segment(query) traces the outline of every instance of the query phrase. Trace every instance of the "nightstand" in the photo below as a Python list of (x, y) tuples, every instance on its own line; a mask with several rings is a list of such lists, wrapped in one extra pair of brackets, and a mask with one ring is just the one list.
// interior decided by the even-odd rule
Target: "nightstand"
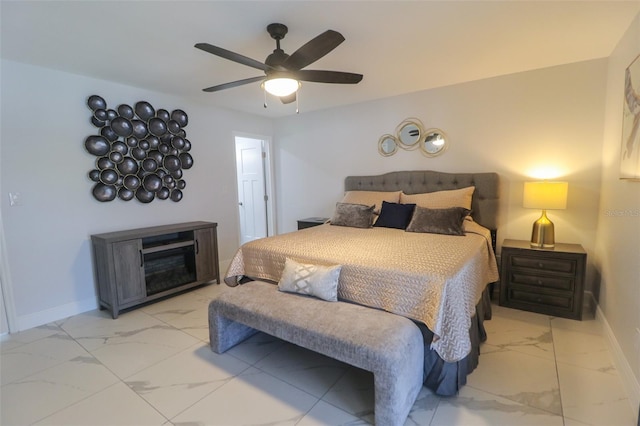
[(309, 218), (301, 219), (297, 221), (298, 225), (298, 230), (320, 225), (324, 223), (329, 220), (329, 218), (319, 217), (311, 217)]
[(503, 306), (555, 316), (581, 320), (587, 254), (580, 244), (556, 244), (553, 249), (543, 249), (531, 248), (529, 241), (507, 239), (503, 241), (501, 256), (501, 275), (499, 304)]

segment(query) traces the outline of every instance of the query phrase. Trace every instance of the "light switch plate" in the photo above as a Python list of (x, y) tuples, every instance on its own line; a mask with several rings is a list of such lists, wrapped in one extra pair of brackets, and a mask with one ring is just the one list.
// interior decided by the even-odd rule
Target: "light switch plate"
[(9, 198), (10, 206), (18, 206), (22, 205), (22, 196), (20, 192), (9, 192)]

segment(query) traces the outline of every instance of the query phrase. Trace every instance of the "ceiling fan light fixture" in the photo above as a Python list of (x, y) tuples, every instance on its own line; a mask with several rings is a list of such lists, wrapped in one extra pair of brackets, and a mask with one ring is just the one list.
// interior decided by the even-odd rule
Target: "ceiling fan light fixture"
[(279, 97), (283, 97), (291, 95), (297, 92), (301, 85), (299, 81), (292, 78), (286, 77), (273, 77), (275, 78), (270, 78), (264, 81), (262, 84), (263, 89), (270, 94)]

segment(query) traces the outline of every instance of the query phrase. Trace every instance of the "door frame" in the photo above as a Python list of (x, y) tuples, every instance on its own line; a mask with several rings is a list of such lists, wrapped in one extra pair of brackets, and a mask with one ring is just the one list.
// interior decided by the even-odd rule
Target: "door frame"
[[(262, 141), (262, 152), (264, 153), (263, 166), (265, 185), (265, 195), (267, 195), (266, 213), (267, 215), (267, 236), (272, 236), (277, 234), (276, 223), (277, 223), (276, 216), (275, 183), (273, 177), (273, 173), (274, 167), (273, 162), (273, 158), (271, 150), (272, 144), (271, 137), (267, 136), (243, 132), (239, 132), (233, 131), (233, 136), (234, 148), (236, 143), (236, 138), (239, 137), (254, 139)], [(239, 216), (236, 215), (238, 226), (238, 241), (241, 241), (241, 235)], [(236, 183), (238, 178), (238, 172), (234, 157), (234, 163), (235, 177)], [(240, 202), (237, 185), (234, 185), (236, 194), (236, 199), (238, 203)], [(235, 156), (235, 148), (234, 153)]]
[(8, 333), (11, 334), (19, 331), (17, 325), (17, 318), (15, 310), (15, 304), (13, 294), (13, 289), (11, 281), (6, 243), (4, 235), (4, 229), (1, 209), (0, 211), (0, 293), (0, 303), (4, 304), (1, 308), (4, 312), (5, 318), (7, 322)]

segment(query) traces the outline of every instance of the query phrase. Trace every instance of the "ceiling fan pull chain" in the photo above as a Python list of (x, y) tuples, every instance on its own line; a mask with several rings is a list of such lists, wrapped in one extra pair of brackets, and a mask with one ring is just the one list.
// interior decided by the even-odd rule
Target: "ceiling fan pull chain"
[(267, 97), (266, 90), (263, 90), (264, 97), (264, 101), (263, 106), (266, 110), (267, 107)]

